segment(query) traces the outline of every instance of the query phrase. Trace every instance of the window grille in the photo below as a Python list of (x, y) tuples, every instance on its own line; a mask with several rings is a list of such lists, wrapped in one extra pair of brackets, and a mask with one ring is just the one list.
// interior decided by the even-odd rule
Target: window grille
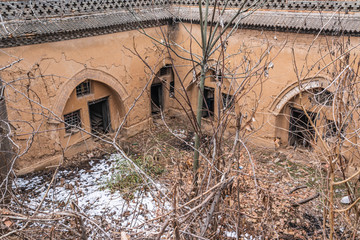
[(76, 93), (77, 97), (79, 97), (90, 94), (91, 93), (91, 89), (90, 80), (87, 80), (79, 84), (76, 88)]
[(70, 133), (78, 130), (78, 127), (81, 127), (80, 110), (79, 110), (66, 114), (64, 116), (65, 127), (65, 131), (66, 133)]

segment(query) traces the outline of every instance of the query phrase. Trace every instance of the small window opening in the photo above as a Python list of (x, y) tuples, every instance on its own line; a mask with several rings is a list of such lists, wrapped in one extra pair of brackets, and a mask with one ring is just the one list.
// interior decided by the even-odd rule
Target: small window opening
[(222, 93), (222, 99), (223, 109), (224, 111), (229, 109), (230, 111), (234, 111), (234, 100), (233, 95), (228, 94), (224, 93)]
[(327, 90), (321, 89), (315, 89), (314, 92), (314, 98), (316, 103), (319, 104), (326, 106), (332, 106), (333, 102), (333, 93)]
[(159, 76), (163, 76), (171, 74), (172, 68), (172, 66), (168, 64), (169, 65), (166, 65), (159, 70)]
[(77, 97), (79, 97), (90, 94), (91, 92), (91, 87), (90, 80), (87, 80), (83, 82), (76, 86), (76, 93)]
[(151, 86), (151, 108), (152, 114), (158, 114), (163, 108), (163, 94), (162, 96), (163, 91), (163, 87), (162, 83), (153, 83)]
[(215, 82), (222, 82), (223, 80), (223, 76), (221, 71), (219, 70), (212, 69), (210, 70), (211, 76), (210, 81)]
[(215, 77), (218, 82), (222, 82), (223, 78), (222, 72), (218, 71), (217, 70), (216, 75)]
[(204, 89), (203, 105), (202, 112), (202, 117), (205, 118), (213, 117), (214, 115), (214, 88), (206, 87)]
[(172, 78), (170, 82), (169, 96), (172, 98), (175, 97), (175, 82), (173, 76), (172, 77)]
[(80, 114), (80, 110), (78, 110), (64, 115), (65, 131), (67, 133), (77, 132), (79, 127), (81, 127), (81, 121)]
[(88, 103), (90, 119), (91, 127), (91, 132), (94, 134), (98, 134), (100, 133), (105, 134), (111, 131), (111, 127), (110, 114), (109, 110), (108, 97), (106, 97), (101, 99), (93, 101)]
[(175, 86), (174, 75), (172, 67), (172, 65), (168, 64), (166, 65), (160, 69), (157, 75), (159, 76), (157, 77), (166, 77), (167, 81), (169, 81), (169, 97), (172, 98), (175, 96)]
[[(330, 120), (326, 120), (326, 127), (325, 138), (328, 139), (333, 138), (338, 136), (339, 132), (338, 125), (334, 122), (336, 121)], [(342, 139), (344, 138), (343, 133), (344, 135), (344, 129), (343, 127), (340, 131), (340, 138)]]
[[(299, 147), (311, 148), (311, 143), (314, 139), (315, 133), (314, 128), (313, 128), (309, 119), (302, 110), (297, 109), (292, 107), (291, 112), (289, 128), (289, 144), (290, 146)], [(315, 113), (307, 112), (309, 116), (311, 119), (311, 121), (315, 123), (316, 114)]]

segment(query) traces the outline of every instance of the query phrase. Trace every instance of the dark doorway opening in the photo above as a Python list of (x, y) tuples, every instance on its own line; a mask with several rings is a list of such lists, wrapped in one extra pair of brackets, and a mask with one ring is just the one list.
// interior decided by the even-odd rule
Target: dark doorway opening
[(162, 83), (156, 83), (151, 85), (151, 108), (152, 114), (158, 114), (163, 108), (163, 88)]
[(202, 112), (202, 117), (205, 118), (213, 117), (214, 113), (214, 88), (206, 87), (205, 86), (204, 91), (203, 105)]
[(94, 134), (102, 133), (106, 133), (110, 132), (111, 128), (110, 114), (109, 110), (108, 97), (106, 97), (101, 99), (93, 101), (88, 103), (90, 119), (91, 127), (91, 132)]
[[(291, 112), (289, 128), (289, 144), (290, 146), (299, 147), (311, 148), (311, 143), (314, 139), (315, 133), (314, 129), (311, 125), (309, 118), (307, 117), (303, 111), (295, 108), (291, 108)], [(307, 112), (313, 123), (315, 123), (316, 114), (308, 111), (309, 112)]]

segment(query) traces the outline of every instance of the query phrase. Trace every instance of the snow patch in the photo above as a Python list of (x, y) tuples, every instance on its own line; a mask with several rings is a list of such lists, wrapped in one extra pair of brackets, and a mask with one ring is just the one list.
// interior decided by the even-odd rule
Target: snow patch
[[(156, 217), (160, 213), (170, 209), (170, 204), (164, 201), (160, 204), (149, 191), (139, 190), (135, 190), (131, 193), (135, 196), (131, 201), (124, 199), (120, 192), (112, 192), (106, 187), (106, 183), (113, 175), (118, 170), (119, 162), (126, 161), (118, 154), (114, 154), (108, 159), (104, 159), (97, 161), (89, 161), (89, 169), (77, 169), (76, 167), (70, 170), (59, 170), (53, 185), (50, 187), (46, 198), (45, 195), (50, 183), (49, 177), (41, 175), (32, 177), (27, 176), (23, 177), (18, 177), (13, 183), (13, 188), (18, 192), (17, 197), (24, 200), (24, 204), (35, 210), (45, 196), (45, 199), (41, 211), (51, 213), (52, 209), (63, 210), (70, 210), (69, 201), (76, 203), (84, 214), (93, 219), (100, 219), (107, 222), (111, 227), (134, 227), (145, 222), (149, 219)], [(22, 196), (22, 193), (27, 195)]]

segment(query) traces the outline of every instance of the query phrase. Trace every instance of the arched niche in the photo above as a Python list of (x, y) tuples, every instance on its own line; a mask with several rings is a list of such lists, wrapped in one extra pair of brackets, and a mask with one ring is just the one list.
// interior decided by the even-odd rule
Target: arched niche
[(328, 81), (327, 83), (326, 79), (321, 77), (322, 78), (313, 78), (305, 80), (303, 80), (300, 85), (298, 82), (296, 82), (292, 83), (281, 91), (272, 103), (270, 107), (271, 112), (276, 116), (278, 115), (283, 108), (289, 101), (291, 99), (297, 95), (301, 92), (304, 92), (313, 89), (320, 88), (324, 88), (328, 86)]
[[(70, 96), (70, 95), (79, 84), (88, 79), (100, 82), (112, 88), (115, 92), (118, 98), (124, 103), (127, 99), (129, 97), (127, 91), (117, 79), (111, 75), (100, 70), (92, 69), (84, 69), (62, 84), (61, 88), (57, 92), (56, 98), (53, 105), (52, 110), (55, 116), (60, 117), (62, 116), (67, 100)], [(124, 110), (127, 111), (125, 104), (124, 106)]]
[(175, 97), (175, 79), (173, 67), (171, 64), (166, 64), (158, 69), (149, 87), (149, 92), (150, 110), (152, 115), (157, 115), (161, 111), (167, 111), (170, 106), (170, 99)]
[[(271, 105), (270, 110), (274, 117), (275, 136), (277, 144), (284, 146), (288, 145), (296, 147), (297, 146), (310, 147), (316, 141), (314, 128), (311, 123), (318, 124), (320, 113), (320, 111), (323, 118), (326, 118), (327, 109), (330, 107), (328, 103), (319, 101), (321, 98), (314, 97), (321, 93), (331, 94), (331, 88), (325, 78), (313, 78), (302, 81), (300, 85), (297, 81), (285, 88), (275, 99)], [(300, 101), (300, 94), (301, 93), (302, 98)], [(304, 111), (303, 106), (307, 112)]]
[[(232, 79), (231, 80), (223, 76), (227, 75), (220, 74), (214, 69), (211, 67), (205, 75), (203, 109), (203, 118), (208, 118), (212, 119), (216, 118), (219, 111), (231, 113), (235, 116), (235, 108), (237, 100), (235, 94), (238, 89), (239, 85), (237, 84), (236, 80)], [(184, 86), (191, 102), (194, 112), (197, 107), (198, 98), (199, 90), (198, 85), (200, 76), (200, 72), (197, 72), (196, 76), (191, 76), (194, 75), (189, 72), (186, 79), (185, 78)], [(220, 105), (217, 104), (217, 99), (220, 99)]]
[(69, 125), (79, 126), (86, 131), (95, 134), (105, 134), (110, 132), (118, 127), (124, 115), (127, 111), (124, 102), (128, 97), (126, 89), (112, 76), (102, 71), (91, 69), (84, 69), (66, 82), (62, 86), (57, 95), (57, 100), (54, 102), (53, 113), (64, 121), (60, 126), (60, 131), (59, 133), (60, 141), (65, 148), (86, 139), (91, 136), (80, 131), (75, 127)]

